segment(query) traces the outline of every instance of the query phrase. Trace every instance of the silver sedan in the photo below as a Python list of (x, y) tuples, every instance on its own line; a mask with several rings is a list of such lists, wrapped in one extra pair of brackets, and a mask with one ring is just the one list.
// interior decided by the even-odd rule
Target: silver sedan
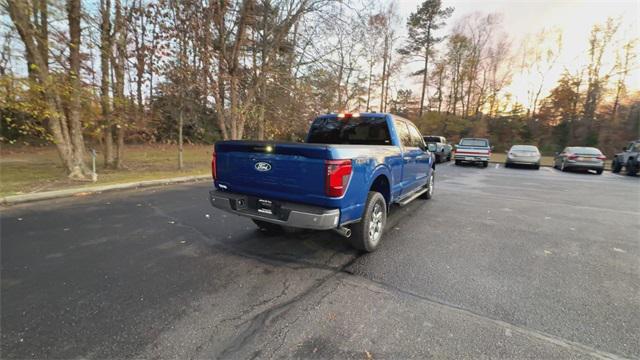
[(537, 147), (532, 145), (513, 145), (507, 153), (507, 157), (505, 161), (505, 167), (510, 167), (513, 165), (522, 165), (531, 166), (535, 168), (535, 169), (539, 169), (540, 165), (540, 161), (541, 155)]
[(563, 151), (555, 156), (554, 161), (554, 167), (563, 171), (573, 169), (594, 170), (598, 174), (602, 174), (604, 167), (604, 161), (607, 159), (599, 149), (591, 147), (566, 147)]

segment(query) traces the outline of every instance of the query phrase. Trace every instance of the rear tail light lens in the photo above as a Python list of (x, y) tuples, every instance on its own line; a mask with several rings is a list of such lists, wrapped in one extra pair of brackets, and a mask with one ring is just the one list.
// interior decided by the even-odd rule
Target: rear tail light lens
[(578, 158), (578, 156), (574, 154), (568, 154), (567, 158), (570, 160), (574, 160)]
[(325, 191), (327, 196), (332, 197), (339, 197), (343, 196), (352, 173), (352, 165), (351, 160), (325, 160), (326, 172)]
[(212, 157), (211, 167), (212, 173), (212, 177), (214, 181), (216, 178), (216, 154), (217, 153), (213, 152)]
[(606, 156), (602, 155), (600, 155), (596, 157), (598, 158), (596, 159), (602, 160), (606, 160)]

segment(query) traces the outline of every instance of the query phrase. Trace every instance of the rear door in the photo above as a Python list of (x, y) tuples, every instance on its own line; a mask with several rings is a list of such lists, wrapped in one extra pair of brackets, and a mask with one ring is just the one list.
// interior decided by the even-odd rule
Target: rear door
[(430, 166), (430, 155), (425, 150), (425, 144), (422, 136), (416, 127), (412, 123), (407, 123), (412, 141), (413, 146), (411, 151), (415, 154), (415, 160), (413, 172), (416, 187), (424, 185), (427, 180), (427, 176)]
[(403, 153), (403, 161), (401, 183), (401, 191), (399, 195), (402, 196), (415, 188), (415, 166), (412, 165), (415, 163), (416, 152), (412, 153), (413, 147), (412, 138), (407, 125), (405, 121), (397, 119), (395, 118), (394, 123)]

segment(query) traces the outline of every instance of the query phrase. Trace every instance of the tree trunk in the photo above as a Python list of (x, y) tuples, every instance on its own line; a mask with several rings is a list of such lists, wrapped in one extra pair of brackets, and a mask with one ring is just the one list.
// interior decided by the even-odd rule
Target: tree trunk
[(109, 92), (110, 84), (110, 69), (111, 47), (111, 22), (110, 18), (111, 4), (111, 0), (101, 0), (100, 6), (101, 10), (101, 40), (100, 51), (101, 73), (101, 100), (102, 126), (104, 149), (104, 166), (108, 168), (113, 166), (113, 134), (111, 126), (111, 101)]
[(81, 16), (81, 9), (80, 0), (68, 0), (67, 5), (70, 41), (69, 42), (69, 72), (71, 92), (69, 101), (68, 112), (68, 117), (72, 147), (72, 168), (70, 172), (69, 177), (73, 179), (83, 179), (91, 173), (84, 163), (85, 148), (82, 131), (82, 126), (80, 116), (80, 103), (81, 91), (80, 68)]
[(368, 82), (367, 93), (366, 108), (366, 112), (370, 112), (370, 106), (371, 90), (373, 74), (373, 59), (372, 59), (369, 64), (369, 69)]
[[(420, 106), (419, 113), (419, 117), (422, 117), (424, 110), (424, 102), (426, 93), (427, 85), (428, 67), (429, 49), (429, 45), (427, 44), (425, 51), (424, 73), (423, 75), (422, 88)], [(429, 38), (429, 33), (428, 31), (427, 37)]]
[(385, 87), (386, 75), (387, 67), (388, 39), (388, 35), (385, 34), (384, 42), (383, 59), (383, 65), (381, 81), (381, 91), (380, 108), (380, 112), (384, 112), (384, 99)]
[(112, 127), (117, 139), (115, 152), (114, 167), (118, 169), (123, 167), (125, 125), (126, 123), (125, 104), (126, 100), (124, 94), (124, 69), (126, 58), (126, 37), (123, 11), (120, 0), (115, 0), (115, 25), (114, 34), (116, 55), (111, 57), (112, 61), (112, 66), (114, 74), (113, 90), (114, 104), (114, 110), (117, 118)]
[(181, 171), (184, 167), (183, 160), (183, 123), (184, 125), (183, 118), (183, 111), (182, 106), (179, 112), (179, 119), (178, 140), (178, 167)]

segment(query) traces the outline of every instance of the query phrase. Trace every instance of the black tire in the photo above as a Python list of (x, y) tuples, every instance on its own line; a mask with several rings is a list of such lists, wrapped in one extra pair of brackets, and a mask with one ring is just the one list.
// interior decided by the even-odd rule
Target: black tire
[(505, 161), (504, 167), (506, 168), (508, 168), (512, 165), (510, 163), (506, 162)]
[(260, 230), (266, 232), (264, 233), (273, 234), (279, 234), (284, 233), (284, 228), (280, 225), (260, 220), (254, 219), (251, 220), (257, 225)]
[(626, 167), (627, 175), (632, 176), (636, 176), (638, 173), (638, 163), (637, 159), (629, 159), (627, 162)]
[(540, 165), (539, 164), (535, 164), (533, 168), (536, 170), (539, 170), (540, 169)]
[(596, 171), (597, 175), (601, 175), (603, 173), (603, 169), (597, 169)]
[(461, 165), (462, 163), (462, 161), (460, 160), (455, 160), (455, 165)]
[(612, 162), (612, 172), (615, 173), (619, 173), (622, 169), (622, 164), (618, 162), (617, 158), (614, 158)]
[(387, 213), (387, 209), (386, 202), (383, 196), (379, 192), (369, 191), (362, 220), (352, 226), (352, 234), (349, 239), (353, 247), (361, 251), (371, 252), (375, 251), (379, 245), (381, 241), (386, 223)]
[(425, 186), (428, 190), (420, 196), (420, 198), (425, 199), (431, 199), (433, 195), (434, 191), (435, 181), (435, 170), (432, 170), (430, 178)]
[(441, 163), (442, 161), (442, 159), (440, 155), (436, 155), (435, 158), (436, 156), (436, 163)]
[(483, 161), (482, 163), (482, 167), (485, 168), (489, 167), (488, 166), (488, 162), (487, 161)]

